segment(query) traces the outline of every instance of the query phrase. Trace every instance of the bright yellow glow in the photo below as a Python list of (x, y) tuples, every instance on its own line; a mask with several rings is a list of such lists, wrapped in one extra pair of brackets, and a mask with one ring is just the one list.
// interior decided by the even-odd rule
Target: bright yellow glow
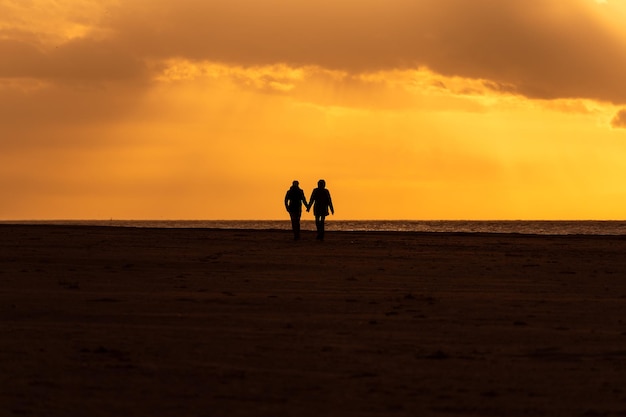
[[(194, 14), (165, 0), (147, 11), (151, 24), (136, 19), (134, 12), (144, 4), (139, 0), (101, 2), (85, 1), (0, 1), (0, 47), (14, 59), (0, 63), (0, 185), (8, 199), (0, 209), (0, 219), (92, 218), (177, 219), (284, 219), (282, 199), (292, 180), (298, 179), (308, 196), (319, 178), (325, 178), (334, 198), (337, 219), (624, 219), (626, 211), (626, 118), (616, 116), (626, 105), (626, 95), (619, 85), (605, 80), (626, 70), (626, 55), (611, 55), (615, 68), (600, 66), (575, 54), (554, 57), (560, 71), (538, 59), (522, 69), (495, 58), (501, 53), (498, 35), (491, 36), (494, 56), (476, 57), (476, 63), (452, 59), (464, 49), (448, 50), (448, 37), (433, 32), (405, 33), (432, 50), (418, 62), (379, 65), (375, 52), (369, 62), (368, 47), (384, 40), (374, 37), (365, 48), (355, 37), (342, 38), (336, 26), (301, 35), (299, 25), (288, 26), (300, 42), (312, 42), (308, 47), (290, 47), (290, 38), (224, 31), (217, 42), (210, 23), (196, 22)], [(625, 9), (621, 2), (574, 1), (575, 10), (564, 10), (556, 0), (541, 0), (552, 6), (540, 32), (567, 38), (567, 19), (582, 19), (597, 28), (588, 33), (609, 38), (613, 43), (584, 50), (596, 57), (598, 47), (619, 49), (626, 39)], [(198, 13), (224, 11), (225, 19), (240, 16), (217, 3), (185, 0), (184, 4)], [(327, 50), (316, 50), (315, 36), (324, 37), (327, 30), (339, 37)], [(381, 15), (379, 3), (364, 1), (362, 14), (367, 21), (368, 6), (386, 20), (401, 19), (392, 12)], [(532, 53), (524, 36), (511, 32), (510, 44), (519, 46), (518, 54)], [(389, 41), (389, 50), (404, 47), (400, 38)], [(412, 8), (412, 1), (394, 0), (399, 6)], [(220, 42), (232, 42), (232, 48), (219, 49)], [(341, 61), (360, 47), (360, 54)], [(393, 22), (389, 34), (401, 23)], [(188, 44), (203, 35), (202, 42)], [(183, 17), (188, 24), (176, 26)]]

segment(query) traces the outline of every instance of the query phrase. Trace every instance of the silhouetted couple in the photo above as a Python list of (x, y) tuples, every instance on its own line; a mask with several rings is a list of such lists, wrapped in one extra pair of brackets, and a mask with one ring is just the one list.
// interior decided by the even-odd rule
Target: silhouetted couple
[(290, 215), (295, 240), (300, 239), (300, 220), (302, 212), (302, 203), (306, 208), (308, 213), (313, 206), (313, 210), (317, 232), (316, 240), (324, 240), (325, 218), (330, 213), (334, 214), (334, 209), (330, 193), (325, 187), (327, 185), (323, 179), (318, 181), (318, 186), (312, 193), (308, 204), (303, 190), (299, 188), (299, 181), (293, 181), (293, 185), (287, 192), (285, 198), (285, 206)]

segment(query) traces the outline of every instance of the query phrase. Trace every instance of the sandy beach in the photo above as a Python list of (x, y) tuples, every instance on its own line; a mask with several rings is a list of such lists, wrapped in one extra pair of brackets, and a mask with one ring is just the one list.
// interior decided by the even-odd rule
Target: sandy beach
[(0, 416), (583, 416), (626, 416), (626, 238), (617, 236), (538, 236), (520, 235), (333, 232), (331, 223), (325, 242), (317, 242), (313, 232), (305, 231), (301, 241), (293, 242), (290, 231), (273, 231), (0, 225)]

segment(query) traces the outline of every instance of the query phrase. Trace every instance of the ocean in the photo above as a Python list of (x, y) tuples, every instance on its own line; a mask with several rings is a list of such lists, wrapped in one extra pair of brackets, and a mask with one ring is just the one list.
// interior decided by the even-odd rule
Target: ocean
[[(328, 232), (337, 231), (390, 231), (413, 232), (452, 233), (505, 233), (551, 235), (626, 235), (626, 221), (471, 221), (456, 220), (452, 221), (380, 220), (360, 220), (356, 221), (344, 220), (333, 221), (332, 217), (327, 219), (326, 228)], [(37, 224), (130, 227), (141, 228), (145, 227), (154, 228), (207, 228), (230, 229), (279, 230), (291, 230), (290, 220), (243, 220), (239, 221), (227, 220), (89, 220), (21, 221), (0, 221), (0, 224)], [(302, 220), (302, 230), (316, 230), (313, 220)]]

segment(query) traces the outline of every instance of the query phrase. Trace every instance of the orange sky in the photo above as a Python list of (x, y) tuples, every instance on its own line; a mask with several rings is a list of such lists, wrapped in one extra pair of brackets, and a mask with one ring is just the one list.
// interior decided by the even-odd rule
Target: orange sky
[(309, 196), (318, 179), (324, 178), (332, 194), (338, 219), (626, 219), (626, 0), (543, 0), (529, 1), (455, 0), (0, 0), (0, 186), (3, 192), (0, 219), (286, 219), (282, 197), (295, 178)]

